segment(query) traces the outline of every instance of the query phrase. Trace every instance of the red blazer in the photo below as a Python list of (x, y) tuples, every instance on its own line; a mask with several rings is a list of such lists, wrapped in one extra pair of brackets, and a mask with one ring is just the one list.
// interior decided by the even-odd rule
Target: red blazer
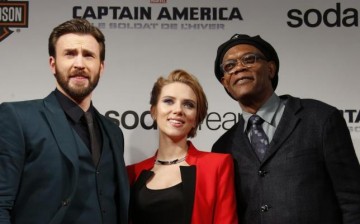
[[(198, 151), (190, 141), (186, 162), (191, 166), (182, 166), (180, 167), (184, 192), (184, 196), (189, 203), (184, 209), (188, 209), (185, 213), (187, 223), (200, 224), (212, 224), (210, 223), (233, 224), (238, 223), (238, 219), (236, 211), (236, 200), (234, 186), (234, 170), (232, 157), (228, 154), (222, 154)], [(154, 166), (156, 155), (139, 163), (131, 165), (127, 167), (130, 183), (134, 187), (137, 185), (144, 185), (149, 177), (141, 177), (146, 175), (144, 170), (151, 170)]]

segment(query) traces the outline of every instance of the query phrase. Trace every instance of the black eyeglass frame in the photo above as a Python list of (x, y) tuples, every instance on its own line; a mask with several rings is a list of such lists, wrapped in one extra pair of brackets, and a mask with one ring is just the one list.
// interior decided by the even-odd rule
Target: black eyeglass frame
[[(231, 59), (226, 61), (220, 65), (220, 68), (222, 72), (227, 74), (231, 74), (233, 69), (237, 66), (239, 62), (240, 62), (242, 66), (249, 68), (256, 63), (259, 59), (262, 60), (268, 61), (265, 57), (257, 53), (248, 53), (237, 59)], [(232, 68), (226, 69), (225, 65), (226, 66), (227, 66), (231, 64), (232, 62), (233, 64), (234, 65), (230, 67)], [(251, 57), (255, 57), (252, 59), (250, 58), (251, 59), (250, 62), (246, 62), (245, 58), (246, 59), (250, 59), (248, 58)]]

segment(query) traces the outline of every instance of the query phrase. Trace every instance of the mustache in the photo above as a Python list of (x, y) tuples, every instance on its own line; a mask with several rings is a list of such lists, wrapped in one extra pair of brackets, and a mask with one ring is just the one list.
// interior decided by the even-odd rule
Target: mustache
[(87, 78), (89, 78), (89, 76), (85, 71), (81, 70), (73, 70), (75, 71), (71, 72), (70, 77), (81, 76)]

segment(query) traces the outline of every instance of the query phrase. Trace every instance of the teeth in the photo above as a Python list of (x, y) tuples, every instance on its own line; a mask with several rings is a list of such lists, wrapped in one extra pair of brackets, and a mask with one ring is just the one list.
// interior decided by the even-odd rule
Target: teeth
[(172, 123), (179, 124), (184, 123), (177, 120), (170, 119), (169, 121)]

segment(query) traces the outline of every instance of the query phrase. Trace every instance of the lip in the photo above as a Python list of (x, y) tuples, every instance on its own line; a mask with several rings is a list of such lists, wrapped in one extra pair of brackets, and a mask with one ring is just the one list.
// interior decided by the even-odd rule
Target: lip
[(80, 75), (74, 75), (76, 76), (72, 76), (69, 78), (76, 79), (88, 79), (88, 77)]
[(240, 77), (234, 80), (233, 84), (236, 85), (238, 85), (245, 84), (254, 80), (255, 79), (251, 76), (244, 76)]
[(169, 118), (168, 121), (172, 126), (178, 127), (182, 126), (185, 122), (184, 120), (180, 119), (173, 118)]
[(86, 84), (84, 83), (88, 82), (89, 78), (85, 76), (81, 75), (75, 75), (70, 77), (69, 78), (69, 79), (76, 83), (81, 84)]

